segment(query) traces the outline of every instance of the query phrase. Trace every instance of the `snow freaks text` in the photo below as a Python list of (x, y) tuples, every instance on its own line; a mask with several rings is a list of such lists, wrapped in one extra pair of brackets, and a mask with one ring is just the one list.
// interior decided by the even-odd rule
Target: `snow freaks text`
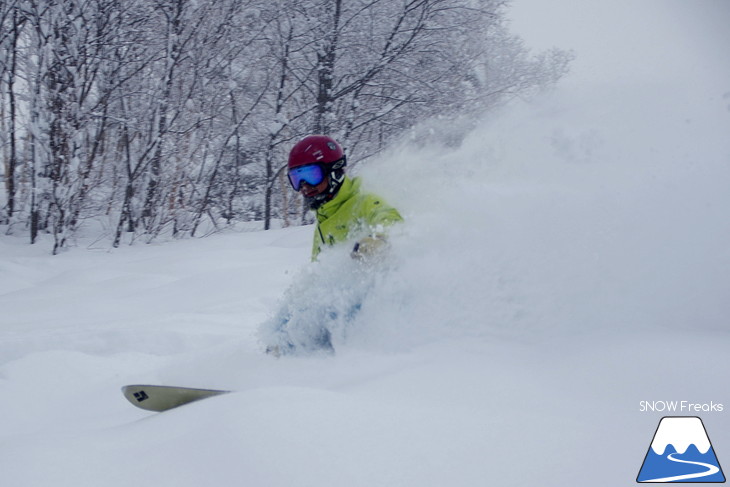
[(683, 400), (679, 401), (667, 401), (663, 400), (655, 401), (648, 401), (642, 400), (639, 404), (639, 412), (659, 412), (682, 413), (717, 412), (723, 412), (724, 408), (723, 404), (714, 402), (704, 403), (697, 403), (690, 401)]

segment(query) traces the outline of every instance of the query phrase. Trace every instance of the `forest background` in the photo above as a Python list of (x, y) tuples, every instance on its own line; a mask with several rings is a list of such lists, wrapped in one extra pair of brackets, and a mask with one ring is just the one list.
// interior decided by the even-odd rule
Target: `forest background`
[[(0, 158), (4, 170), (0, 192), (0, 228), (7, 234), (27, 234), (32, 244), (43, 234), (52, 235), (54, 253), (71, 244), (82, 229), (115, 247), (125, 243), (208, 234), (239, 222), (258, 222), (263, 229), (309, 222), (302, 200), (290, 190), (285, 176), (286, 154), (297, 138), (309, 133), (329, 133), (345, 145), (351, 167), (379, 153), (398, 136), (418, 141), (434, 138), (454, 146), (479, 116), (511, 99), (551, 87), (568, 71), (573, 53), (555, 48), (533, 54), (509, 28), (508, 1), (496, 0), (143, 0), (0, 0)], [(453, 120), (454, 130), (435, 132), (422, 122), (436, 118)]]

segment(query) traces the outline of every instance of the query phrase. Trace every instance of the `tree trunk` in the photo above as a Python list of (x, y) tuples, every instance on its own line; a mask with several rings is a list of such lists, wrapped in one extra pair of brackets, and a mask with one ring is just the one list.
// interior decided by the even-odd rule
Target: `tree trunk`
[(335, 0), (331, 30), (326, 37), (322, 51), (317, 53), (317, 57), (318, 61), (317, 70), (318, 89), (316, 103), (316, 114), (314, 132), (327, 135), (331, 133), (334, 105), (335, 98), (333, 92), (335, 74), (336, 54), (338, 49), (340, 21), (342, 13), (342, 0)]

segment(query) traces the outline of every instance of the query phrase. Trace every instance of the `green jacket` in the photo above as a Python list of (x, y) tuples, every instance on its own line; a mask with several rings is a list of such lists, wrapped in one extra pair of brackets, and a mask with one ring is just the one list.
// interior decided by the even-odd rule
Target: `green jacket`
[(378, 196), (360, 191), (361, 182), (359, 178), (351, 179), (347, 176), (335, 197), (321, 206), (316, 212), (317, 225), (315, 229), (312, 254), (312, 260), (316, 259), (323, 247), (381, 232), (384, 227), (403, 220), (397, 210), (387, 204)]

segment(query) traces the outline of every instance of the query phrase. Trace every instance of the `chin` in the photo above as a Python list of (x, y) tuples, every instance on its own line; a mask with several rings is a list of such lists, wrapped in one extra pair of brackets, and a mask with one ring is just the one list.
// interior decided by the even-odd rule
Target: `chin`
[(317, 194), (310, 197), (305, 196), (304, 198), (307, 205), (311, 210), (316, 210), (325, 203), (327, 199), (324, 195)]

